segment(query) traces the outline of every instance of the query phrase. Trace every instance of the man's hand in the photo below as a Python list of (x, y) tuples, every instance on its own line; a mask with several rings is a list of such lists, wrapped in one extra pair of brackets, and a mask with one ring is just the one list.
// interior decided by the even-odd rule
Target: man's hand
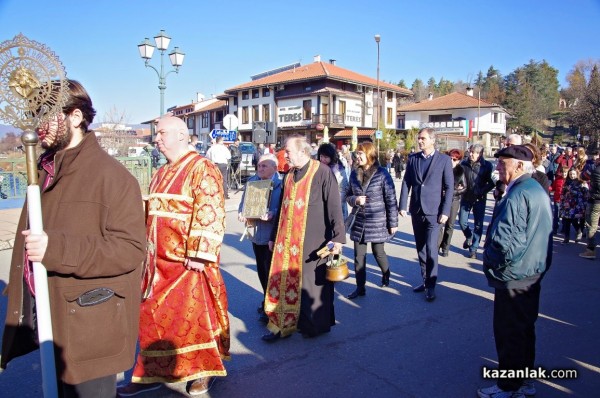
[(390, 235), (394, 235), (396, 233), (397, 229), (397, 227), (392, 227), (394, 228), (389, 228), (388, 230), (390, 234)]
[(25, 249), (29, 260), (33, 262), (42, 262), (48, 243), (48, 237), (46, 233), (42, 231), (42, 234), (34, 234), (29, 230), (25, 230), (21, 232), (25, 237)]
[(273, 214), (270, 210), (269, 212), (265, 213), (260, 219), (264, 221), (268, 221), (272, 219), (273, 218)]
[(439, 221), (438, 219), (439, 224), (445, 224), (448, 219), (448, 216), (443, 214), (441, 216), (440, 214)]
[(246, 219), (241, 212), (239, 213), (238, 214), (238, 221), (245, 223), (246, 221)]
[(189, 258), (189, 257), (185, 259), (184, 265), (186, 269), (192, 271), (201, 272), (204, 270), (205, 266), (203, 262), (195, 259), (193, 258)]
[(269, 249), (272, 253), (274, 248), (274, 243), (273, 241), (269, 241), (268, 244)]
[(401, 217), (406, 217), (407, 215), (407, 211), (405, 210), (401, 210), (399, 213)]
[(330, 250), (331, 254), (341, 254), (342, 252), (342, 244), (338, 242), (330, 242), (333, 243), (333, 248)]

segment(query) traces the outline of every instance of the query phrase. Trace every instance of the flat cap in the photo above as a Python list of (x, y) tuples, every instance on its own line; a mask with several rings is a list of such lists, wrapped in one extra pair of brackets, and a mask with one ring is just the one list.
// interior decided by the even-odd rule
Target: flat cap
[(522, 145), (512, 145), (505, 148), (495, 153), (494, 157), (499, 158), (497, 157), (502, 157), (513, 158), (518, 160), (527, 161), (532, 161), (533, 157), (533, 153), (526, 146)]

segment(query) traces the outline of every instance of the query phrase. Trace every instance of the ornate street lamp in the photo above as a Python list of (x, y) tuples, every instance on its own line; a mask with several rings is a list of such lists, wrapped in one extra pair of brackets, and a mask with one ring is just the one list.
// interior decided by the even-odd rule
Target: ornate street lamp
[[(171, 63), (174, 69), (165, 73), (164, 66), (164, 54), (168, 48), (171, 38), (166, 34), (164, 30), (161, 30), (158, 35), (154, 37), (155, 43), (155, 47), (148, 38), (147, 38), (138, 45), (140, 55), (145, 61), (145, 66), (151, 68), (156, 72), (159, 79), (160, 101), (160, 116), (164, 115), (164, 92), (166, 88), (166, 79), (169, 74), (173, 72), (178, 73), (179, 67), (182, 65), (185, 54), (175, 47), (173, 51), (168, 54)], [(149, 60), (153, 57), (152, 56), (156, 47), (160, 52), (160, 70), (149, 64)]]

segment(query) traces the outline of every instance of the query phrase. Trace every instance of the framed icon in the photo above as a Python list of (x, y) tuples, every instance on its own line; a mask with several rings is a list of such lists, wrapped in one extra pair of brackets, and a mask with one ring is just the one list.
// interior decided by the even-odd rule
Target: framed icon
[(246, 219), (259, 219), (268, 212), (270, 198), (272, 190), (272, 179), (266, 180), (247, 181), (242, 214)]

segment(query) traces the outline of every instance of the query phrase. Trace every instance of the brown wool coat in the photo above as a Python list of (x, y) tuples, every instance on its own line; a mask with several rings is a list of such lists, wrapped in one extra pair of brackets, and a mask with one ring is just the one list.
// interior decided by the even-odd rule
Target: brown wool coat
[[(138, 330), (141, 289), (140, 281), (142, 264), (145, 257), (145, 228), (141, 193), (137, 181), (120, 163), (101, 149), (93, 133), (88, 133), (77, 147), (61, 151), (55, 157), (55, 180), (41, 195), (44, 230), (49, 238), (48, 247), (42, 262), (48, 272), (48, 281), (58, 377), (70, 385), (128, 370), (133, 365)], [(5, 368), (12, 358), (25, 354), (37, 348), (37, 339), (31, 309), (31, 295), (23, 283), (23, 238), (20, 232), (25, 229), (25, 208), (16, 233), (9, 279), (7, 315), (2, 344), (1, 368)], [(99, 287), (111, 288), (116, 294), (108, 301), (92, 306), (81, 307), (76, 300), (81, 294)], [(39, 172), (40, 186), (46, 177), (46, 171)]]

